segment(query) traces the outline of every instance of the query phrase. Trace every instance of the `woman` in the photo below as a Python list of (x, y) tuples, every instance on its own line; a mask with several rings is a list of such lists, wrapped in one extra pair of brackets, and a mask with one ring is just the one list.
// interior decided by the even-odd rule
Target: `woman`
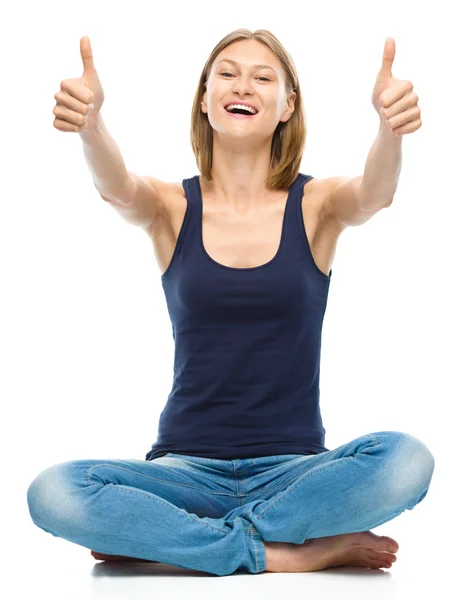
[(319, 402), (319, 377), (321, 334), (337, 238), (345, 226), (331, 209), (331, 194), (342, 178), (319, 180), (299, 172), (306, 132), (302, 97), (294, 63), (279, 41), (267, 30), (253, 32), (243, 29), (228, 34), (212, 51), (202, 73), (193, 106), (191, 140), (201, 175), (171, 185), (151, 177), (140, 177), (124, 169), (122, 158), (98, 114), (104, 99), (87, 37), (80, 40), (85, 72), (79, 83), (62, 82), (54, 124), (59, 130), (80, 132), (88, 162), (101, 196), (129, 222), (142, 226), (151, 237), (159, 264), (175, 341), (174, 385), (159, 421), (158, 439), (144, 460), (79, 460), (55, 465), (40, 473), (28, 488), (28, 503), (33, 522), (45, 531), (91, 549), (97, 559), (135, 559), (165, 563), (215, 574), (315, 571), (336, 566), (391, 567), (398, 548), (396, 541), (369, 531), (419, 503), (427, 495), (435, 460), (425, 444), (408, 434), (386, 430), (362, 436), (334, 450), (327, 449)]

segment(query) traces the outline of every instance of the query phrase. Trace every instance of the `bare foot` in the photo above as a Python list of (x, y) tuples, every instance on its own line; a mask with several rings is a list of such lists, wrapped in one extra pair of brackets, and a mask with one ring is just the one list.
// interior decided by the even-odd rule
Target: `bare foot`
[(396, 559), (395, 553), (398, 549), (398, 543), (390, 537), (384, 536), (378, 536), (370, 531), (318, 538), (308, 539), (303, 545), (272, 542), (264, 542), (267, 554), (266, 571), (271, 572), (307, 572), (342, 566), (356, 566), (374, 569), (389, 568)]
[(108, 561), (122, 561), (143, 562), (147, 563), (152, 562), (159, 562), (157, 561), (152, 561), (148, 560), (122, 556), (99, 553), (94, 551), (91, 551), (92, 556), (97, 560)]

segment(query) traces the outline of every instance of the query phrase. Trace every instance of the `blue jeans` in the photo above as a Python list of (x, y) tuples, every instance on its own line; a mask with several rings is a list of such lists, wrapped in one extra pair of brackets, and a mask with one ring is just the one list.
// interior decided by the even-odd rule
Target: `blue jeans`
[(39, 473), (27, 489), (27, 502), (33, 522), (44, 531), (98, 552), (150, 560), (222, 576), (231, 574), (238, 570), (250, 573), (266, 571), (266, 555), (263, 541), (302, 544), (308, 539), (370, 530), (394, 518), (406, 509), (410, 510), (426, 496), (434, 468), (434, 457), (423, 443), (409, 434), (392, 431), (383, 431), (364, 435), (336, 449), (314, 455), (291, 454), (229, 460), (212, 459), (171, 453), (153, 460), (77, 460), (53, 465)]

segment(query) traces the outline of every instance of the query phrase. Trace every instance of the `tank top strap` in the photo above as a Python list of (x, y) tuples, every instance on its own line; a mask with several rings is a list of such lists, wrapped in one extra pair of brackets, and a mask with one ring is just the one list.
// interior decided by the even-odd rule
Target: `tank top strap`
[(188, 238), (187, 245), (190, 239), (192, 244), (197, 242), (199, 208), (200, 208), (198, 198), (198, 175), (182, 180), (182, 183), (187, 202), (187, 207), (185, 216), (181, 231), (185, 238)]
[(310, 251), (304, 223), (302, 208), (302, 202), (305, 184), (314, 177), (301, 173), (299, 173), (290, 190), (289, 197), (285, 210), (284, 223), (283, 240), (284, 260), (291, 261), (294, 257), (296, 260), (302, 255), (310, 257)]

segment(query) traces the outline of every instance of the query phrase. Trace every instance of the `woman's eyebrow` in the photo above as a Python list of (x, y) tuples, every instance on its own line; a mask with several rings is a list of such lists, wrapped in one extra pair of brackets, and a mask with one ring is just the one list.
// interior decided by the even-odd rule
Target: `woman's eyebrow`
[[(270, 69), (276, 72), (275, 68), (270, 65), (260, 64), (256, 64), (251, 66), (254, 69), (258, 69), (265, 68)], [(228, 62), (238, 66), (240, 65), (235, 61), (230, 59), (222, 59), (218, 61), (217, 61), (216, 65), (222, 62)]]

